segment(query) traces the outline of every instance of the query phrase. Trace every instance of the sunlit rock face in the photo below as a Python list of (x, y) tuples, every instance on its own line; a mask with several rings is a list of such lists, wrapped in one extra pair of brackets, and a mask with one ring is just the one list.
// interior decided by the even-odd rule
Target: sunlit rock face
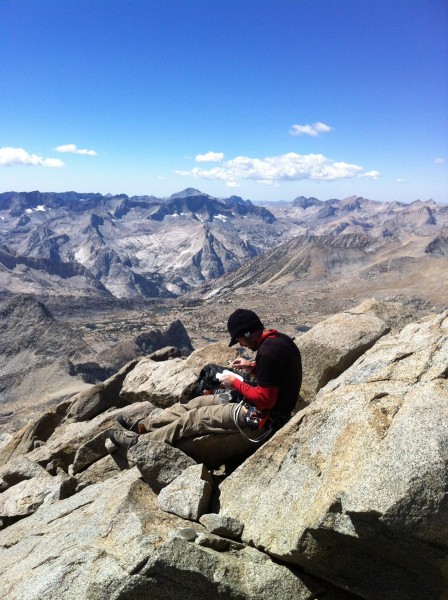
[(277, 558), (298, 565), (368, 599), (377, 600), (404, 598), (442, 598), (447, 588), (448, 525), (446, 492), (448, 400), (448, 311), (441, 315), (408, 325), (400, 333), (383, 337), (347, 370), (320, 390), (315, 401), (301, 412), (270, 441), (222, 484), (220, 500), (223, 513), (244, 523), (243, 541), (264, 549)]
[[(29, 422), (0, 448), (0, 559), (3, 594), (9, 599), (92, 600), (148, 598), (230, 598), (250, 600), (306, 600), (320, 596), (333, 600), (444, 600), (448, 582), (446, 478), (447, 466), (448, 312), (430, 316), (387, 335), (380, 318), (365, 319), (365, 315), (385, 315), (385, 307), (372, 300), (315, 327), (309, 348), (331, 346), (322, 363), (317, 362), (314, 374), (318, 381), (338, 368), (344, 371), (321, 387), (312, 402), (263, 445), (242, 449), (234, 438), (244, 439), (239, 433), (197, 436), (175, 448), (143, 437), (128, 451), (122, 447), (109, 454), (105, 443), (118, 415), (134, 422), (184, 397), (193, 379), (207, 363), (231, 358), (236, 349), (214, 343), (183, 358), (166, 356), (166, 361), (156, 362), (147, 357), (133, 360), (110, 378)], [(329, 334), (338, 322), (343, 332), (348, 322), (364, 341), (370, 324), (373, 337), (352, 365), (340, 360), (348, 337), (341, 336), (340, 351)]]

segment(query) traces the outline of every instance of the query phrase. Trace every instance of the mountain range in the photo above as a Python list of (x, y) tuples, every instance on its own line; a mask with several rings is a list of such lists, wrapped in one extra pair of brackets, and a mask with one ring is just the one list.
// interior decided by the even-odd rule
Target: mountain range
[(203, 298), (204, 290), (223, 289), (214, 282), (231, 280), (233, 289), (254, 282), (258, 285), (277, 285), (305, 279), (341, 274), (344, 265), (364, 269), (363, 276), (368, 278), (396, 268), (403, 269), (416, 262), (428, 262), (428, 257), (446, 259), (448, 252), (448, 206), (418, 200), (410, 204), (377, 202), (354, 196), (343, 199), (320, 200), (301, 196), (289, 203), (266, 203), (264, 207), (234, 195), (222, 200), (190, 188), (168, 197), (86, 194), (75, 193), (9, 192), (0, 194), (0, 293), (29, 293), (39, 295), (108, 298), (175, 298), (197, 290)]

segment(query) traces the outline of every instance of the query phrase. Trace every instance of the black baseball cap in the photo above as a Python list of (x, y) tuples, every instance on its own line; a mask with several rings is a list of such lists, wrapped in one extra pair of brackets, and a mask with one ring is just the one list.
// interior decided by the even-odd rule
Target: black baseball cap
[(229, 347), (237, 343), (237, 338), (247, 335), (255, 331), (264, 329), (264, 326), (259, 317), (253, 311), (246, 309), (237, 309), (228, 318), (227, 326), (231, 339), (229, 345)]

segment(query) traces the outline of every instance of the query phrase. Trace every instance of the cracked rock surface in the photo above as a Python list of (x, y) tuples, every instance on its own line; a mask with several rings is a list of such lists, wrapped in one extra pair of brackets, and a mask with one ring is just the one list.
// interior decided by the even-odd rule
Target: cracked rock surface
[[(0, 451), (0, 579), (3, 596), (9, 600), (159, 600), (211, 598), (225, 600), (354, 600), (446, 600), (448, 581), (448, 311), (383, 336), (342, 373), (320, 390), (312, 402), (266, 443), (243, 456), (230, 435), (200, 436), (180, 448), (142, 440), (131, 450), (107, 454), (103, 443), (118, 414), (134, 420), (159, 409), (148, 395), (152, 366), (145, 373), (142, 360), (122, 372), (124, 376), (105, 382), (105, 389), (114, 390), (106, 404), (97, 403), (89, 418), (85, 410), (95, 398), (84, 395), (63, 404), (18, 431)], [(149, 383), (143, 393), (136, 392), (129, 405), (120, 392), (137, 373)], [(333, 335), (334, 359), (328, 353), (320, 371), (340, 365), (346, 337), (341, 336), (339, 348)], [(339, 321), (358, 323), (364, 332), (367, 328), (363, 309)], [(205, 348), (193, 357), (195, 370), (209, 361)], [(228, 457), (233, 450), (237, 463), (216, 462), (218, 457)]]
[[(148, 485), (140, 479), (138, 469), (134, 467), (107, 481), (90, 486), (72, 497), (37, 511), (31, 516), (5, 529), (0, 536), (1, 545), (0, 556), (3, 596), (13, 600), (67, 600), (75, 598), (100, 600), (150, 598), (158, 600), (173, 598), (174, 593), (188, 600), (200, 597), (269, 600), (274, 597), (306, 599), (324, 584), (315, 578), (295, 573), (288, 567), (280, 565), (258, 550), (228, 541), (229, 552), (220, 551), (179, 538), (175, 531), (184, 528), (185, 520), (157, 508), (157, 497)], [(331, 600), (348, 600), (350, 596), (337, 590), (327, 597)], [(192, 525), (199, 531), (205, 531), (198, 523)]]
[(448, 587), (448, 500), (447, 496), (448, 432), (448, 311), (431, 319), (408, 325), (398, 334), (384, 337), (339, 377), (322, 389), (313, 403), (299, 414), (221, 485), (221, 512), (244, 523), (243, 540), (290, 564), (296, 564), (343, 587), (349, 585), (352, 591), (369, 600), (395, 600), (399, 598), (442, 599)]

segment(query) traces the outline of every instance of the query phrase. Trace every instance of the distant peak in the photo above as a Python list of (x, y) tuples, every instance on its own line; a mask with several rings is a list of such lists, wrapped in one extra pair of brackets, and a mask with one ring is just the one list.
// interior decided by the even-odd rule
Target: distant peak
[(313, 206), (317, 206), (323, 203), (321, 201), (314, 197), (309, 197), (309, 198), (302, 196), (301, 196), (292, 201), (292, 206), (293, 206), (306, 209)]
[(239, 196), (232, 195), (232, 196), (225, 198), (219, 198), (220, 201), (225, 203), (228, 205), (236, 205), (244, 207), (249, 207), (254, 206), (250, 199), (244, 199)]
[(410, 205), (426, 205), (435, 206), (436, 204), (434, 200), (433, 199), (429, 199), (425, 201), (420, 200), (422, 199), (417, 199), (410, 203)]
[(194, 196), (204, 195), (202, 192), (194, 188), (187, 188), (182, 191), (175, 193), (170, 196), (170, 199), (183, 198)]

